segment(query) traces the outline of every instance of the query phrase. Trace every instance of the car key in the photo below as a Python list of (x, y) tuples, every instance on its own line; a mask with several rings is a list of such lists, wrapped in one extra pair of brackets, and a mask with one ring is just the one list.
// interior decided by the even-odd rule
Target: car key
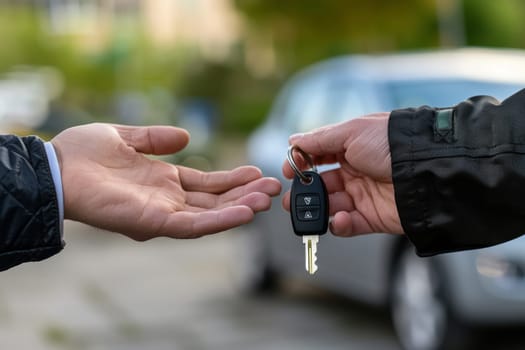
[(295, 234), (302, 237), (305, 248), (305, 266), (309, 274), (314, 274), (318, 268), (316, 262), (317, 244), (319, 241), (319, 236), (325, 234), (327, 230), (329, 217), (328, 202), (328, 196), (325, 184), (320, 174), (315, 171), (302, 171), (300, 177), (297, 173), (294, 177), (291, 189), (291, 203), (290, 210), (293, 228)]

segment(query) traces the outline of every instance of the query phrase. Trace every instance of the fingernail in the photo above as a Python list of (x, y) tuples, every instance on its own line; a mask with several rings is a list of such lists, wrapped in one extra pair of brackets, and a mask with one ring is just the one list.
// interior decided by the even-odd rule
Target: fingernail
[(334, 231), (333, 224), (331, 220), (330, 219), (329, 225), (329, 229), (330, 233), (335, 234)]
[(304, 137), (304, 133), (298, 133), (294, 134), (289, 137), (289, 141), (291, 142), (303, 137)]

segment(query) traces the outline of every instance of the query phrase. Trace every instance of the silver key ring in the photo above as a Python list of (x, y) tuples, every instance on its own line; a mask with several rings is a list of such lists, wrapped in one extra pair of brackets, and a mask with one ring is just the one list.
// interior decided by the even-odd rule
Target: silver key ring
[(298, 151), (304, 159), (310, 166), (313, 171), (317, 172), (317, 168), (313, 162), (311, 156), (295, 145), (291, 145), (288, 149), (287, 155), (287, 159), (291, 167), (295, 173), (303, 182), (308, 183), (312, 180), (310, 177), (304, 174), (297, 166), (293, 158), (293, 154), (294, 150)]

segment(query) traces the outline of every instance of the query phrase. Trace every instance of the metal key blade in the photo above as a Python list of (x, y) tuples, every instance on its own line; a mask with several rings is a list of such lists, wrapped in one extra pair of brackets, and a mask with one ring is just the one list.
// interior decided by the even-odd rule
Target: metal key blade
[(305, 267), (309, 274), (314, 274), (318, 268), (316, 263), (317, 259), (317, 244), (319, 240), (319, 235), (304, 235), (303, 238), (303, 243), (305, 246)]

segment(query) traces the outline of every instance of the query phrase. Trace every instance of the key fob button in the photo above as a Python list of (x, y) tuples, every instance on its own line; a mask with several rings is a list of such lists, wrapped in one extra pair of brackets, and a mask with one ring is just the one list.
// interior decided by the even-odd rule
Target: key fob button
[(319, 195), (315, 194), (299, 194), (301, 195), (297, 195), (297, 197), (296, 202), (298, 206), (319, 206), (320, 204), (320, 199)]
[(297, 211), (297, 215), (299, 220), (304, 221), (311, 221), (318, 220), (320, 215), (320, 210), (317, 206), (317, 208), (311, 208), (305, 207), (307, 208), (298, 208)]

